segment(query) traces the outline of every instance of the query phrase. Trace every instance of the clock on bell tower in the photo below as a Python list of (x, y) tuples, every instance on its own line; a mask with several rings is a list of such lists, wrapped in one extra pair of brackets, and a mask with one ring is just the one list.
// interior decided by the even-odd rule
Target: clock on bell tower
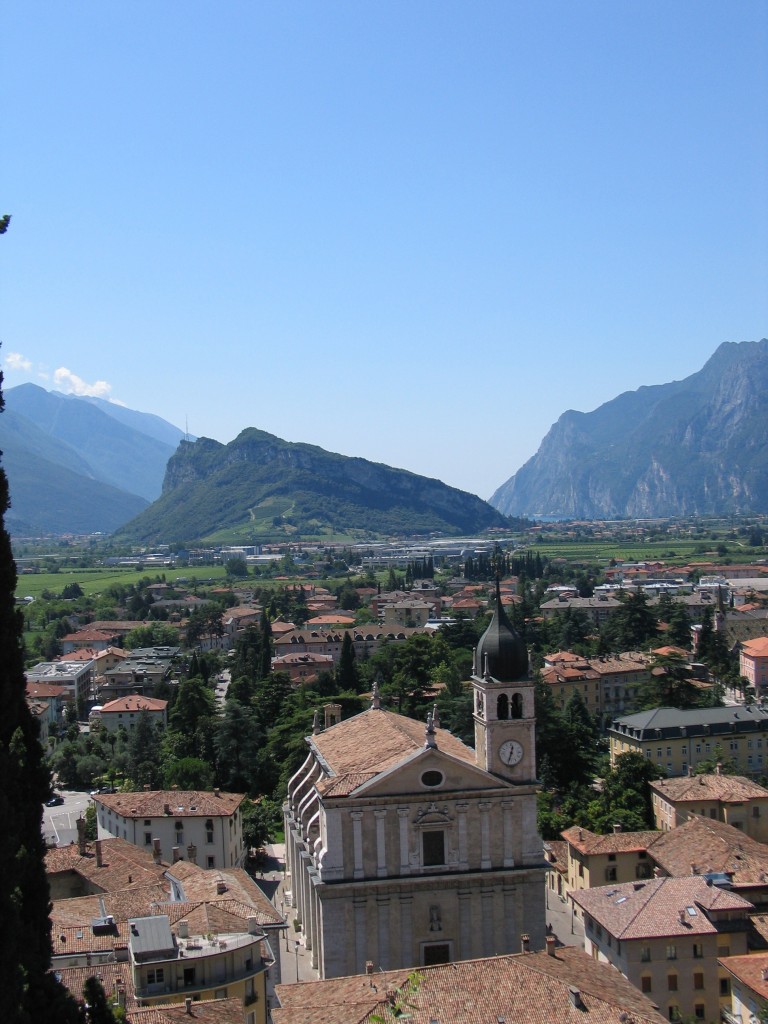
[(536, 779), (534, 688), (529, 672), (527, 648), (509, 620), (501, 604), (498, 579), (496, 585), (496, 607), (490, 624), (475, 649), (472, 683), (474, 695), (475, 749), (478, 766), (509, 781), (529, 784)]

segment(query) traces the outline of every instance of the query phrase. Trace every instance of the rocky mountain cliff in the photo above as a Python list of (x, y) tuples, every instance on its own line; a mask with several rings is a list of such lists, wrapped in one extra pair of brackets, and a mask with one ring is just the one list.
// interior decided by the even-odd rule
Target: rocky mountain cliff
[(437, 531), (449, 534), (469, 533), (507, 525), (503, 516), (480, 498), (425, 477), (358, 458), (345, 457), (308, 444), (291, 443), (251, 427), (227, 445), (206, 438), (181, 443), (168, 465), (161, 498), (119, 532), (122, 538), (142, 543), (236, 540), (250, 543), (271, 536), (378, 535)]
[(644, 518), (768, 511), (768, 340), (722, 344), (701, 370), (684, 380), (628, 391), (590, 413), (566, 411), (548, 432), (535, 456), (494, 493), (489, 502), (506, 515), (561, 515), (576, 518)]

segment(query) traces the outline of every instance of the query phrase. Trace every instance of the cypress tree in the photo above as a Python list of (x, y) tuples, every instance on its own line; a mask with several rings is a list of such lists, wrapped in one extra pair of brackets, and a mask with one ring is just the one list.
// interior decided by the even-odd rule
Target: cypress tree
[[(49, 913), (49, 888), (44, 865), (45, 848), (42, 832), (42, 806), (50, 791), (50, 777), (44, 762), (37, 726), (26, 704), (21, 612), (15, 606), (16, 571), (4, 518), (10, 503), (6, 473), (0, 466), (0, 708), (0, 822), (0, 923), (0, 1019), (6, 1024), (36, 1024), (40, 1021), (77, 1021), (79, 1014), (77, 1006), (50, 972), (52, 947)], [(0, 375), (0, 410), (4, 407)]]

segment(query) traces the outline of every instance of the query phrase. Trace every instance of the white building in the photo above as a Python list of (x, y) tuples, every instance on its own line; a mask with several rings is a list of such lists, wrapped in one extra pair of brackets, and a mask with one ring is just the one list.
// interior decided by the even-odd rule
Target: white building
[(99, 838), (118, 837), (153, 852), (156, 857), (176, 861), (186, 859), (204, 868), (226, 868), (240, 866), (245, 858), (242, 830), (242, 804), (245, 795), (219, 792), (164, 790), (99, 795), (93, 798), (96, 806)]
[(124, 697), (118, 698), (92, 710), (90, 718), (92, 724), (98, 723), (101, 728), (110, 733), (116, 732), (122, 727), (130, 732), (137, 724), (142, 714), (146, 714), (153, 726), (158, 724), (165, 728), (167, 724), (167, 701), (148, 697), (138, 694), (132, 694)]

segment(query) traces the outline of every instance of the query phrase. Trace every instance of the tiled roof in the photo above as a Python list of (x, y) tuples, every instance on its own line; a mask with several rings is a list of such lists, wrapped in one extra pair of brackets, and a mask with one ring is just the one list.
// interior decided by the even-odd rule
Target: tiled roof
[(768, 954), (764, 953), (734, 956), (721, 959), (718, 963), (727, 970), (743, 985), (751, 990), (764, 1000), (768, 1000)]
[(219, 793), (200, 791), (164, 790), (98, 795), (94, 800), (124, 817), (159, 817), (166, 814), (166, 805), (169, 809), (167, 815), (175, 817), (211, 817), (231, 815), (245, 798), (243, 794)]
[(78, 844), (74, 843), (63, 847), (47, 849), (45, 859), (46, 874), (52, 875), (64, 872), (73, 872), (87, 879), (96, 890), (105, 891), (145, 885), (161, 880), (167, 865), (155, 863), (150, 854), (121, 838), (99, 840), (101, 851), (101, 866), (97, 864), (96, 843), (86, 844), (84, 857), (80, 853)]
[(244, 1017), (242, 1000), (238, 998), (229, 998), (215, 1000), (193, 1001), (188, 1013), (185, 1003), (162, 1005), (131, 1010), (127, 1015), (128, 1024), (188, 1024), (192, 1021), (199, 1021), (208, 1024), (243, 1024)]
[(553, 957), (545, 953), (523, 954), (420, 968), (416, 982), (409, 981), (409, 970), (394, 971), (276, 987), (281, 1007), (272, 1009), (273, 1024), (361, 1024), (377, 1015), (388, 1021), (397, 1019), (388, 1004), (387, 993), (400, 989), (407, 999), (409, 1024), (430, 1024), (433, 1020), (450, 1024), (492, 1024), (505, 1019), (509, 1024), (574, 1024), (588, 1019), (591, 1024), (616, 1024), (622, 1012), (630, 1013), (635, 1024), (659, 1024), (663, 1020), (651, 1002), (611, 967), (594, 962), (579, 949), (562, 946)]
[[(344, 721), (311, 738), (310, 742), (319, 753), (335, 776), (361, 773), (377, 774), (395, 765), (425, 746), (425, 723), (381, 709), (371, 709)], [(447, 730), (438, 727), (435, 731), (435, 745), (445, 753), (475, 765), (475, 753)]]
[[(244, 916), (257, 916), (262, 925), (282, 924), (282, 918), (263, 891), (245, 870), (233, 868), (221, 871), (213, 870), (205, 870), (196, 865), (190, 865), (186, 862), (179, 862), (168, 869), (168, 875), (181, 881), (185, 897), (189, 901), (215, 901), (220, 905), (231, 903), (247, 910)], [(226, 885), (226, 891), (222, 893), (218, 892), (220, 883)], [(182, 872), (177, 870), (182, 863), (187, 864), (187, 869)]]
[[(713, 934), (718, 930), (702, 910), (746, 912), (752, 908), (752, 904), (735, 893), (707, 884), (707, 880), (699, 876), (667, 877), (653, 879), (643, 882), (626, 883), (572, 891), (571, 899), (612, 935), (621, 940)], [(692, 908), (695, 912), (691, 915), (686, 908)]]
[(116, 990), (117, 981), (121, 982), (126, 994), (126, 1008), (135, 1004), (133, 981), (130, 965), (127, 961), (121, 963), (104, 963), (92, 966), (61, 968), (56, 968), (55, 972), (65, 986), (76, 998), (81, 999), (84, 985), (88, 978), (94, 976), (100, 980), (107, 996), (112, 996)]
[(144, 710), (156, 712), (161, 712), (167, 708), (168, 702), (164, 700), (144, 696), (137, 694), (132, 694), (118, 698), (107, 703), (102, 706), (102, 714), (106, 713), (121, 712), (138, 712)]
[(587, 829), (574, 826), (561, 833), (565, 841), (585, 855), (645, 851), (660, 835), (659, 831), (615, 832), (603, 835), (593, 833)]
[(732, 874), (734, 887), (768, 884), (768, 846), (753, 839), (731, 825), (694, 814), (687, 822), (673, 829), (659, 834), (649, 849), (649, 854), (660, 867), (671, 875), (726, 873)]
[(147, 916), (149, 904), (164, 902), (170, 898), (170, 886), (166, 881), (158, 882), (140, 887), (123, 889), (97, 895), (93, 895), (53, 901), (51, 915), (53, 934), (57, 934), (57, 929), (80, 928), (86, 927), (88, 933), (91, 933), (91, 921), (106, 914), (113, 917), (118, 926), (132, 918)]
[(744, 641), (741, 646), (744, 653), (751, 657), (768, 657), (768, 637), (763, 636), (750, 640)]
[(722, 802), (741, 802), (757, 798), (768, 797), (768, 790), (744, 776), (709, 774), (690, 777), (687, 776), (657, 780), (650, 783), (651, 787), (671, 802), (678, 803), (698, 803), (704, 800), (716, 800)]
[(70, 692), (68, 687), (38, 682), (26, 682), (26, 693), (27, 697), (38, 698), (43, 699), (47, 698), (64, 697)]

